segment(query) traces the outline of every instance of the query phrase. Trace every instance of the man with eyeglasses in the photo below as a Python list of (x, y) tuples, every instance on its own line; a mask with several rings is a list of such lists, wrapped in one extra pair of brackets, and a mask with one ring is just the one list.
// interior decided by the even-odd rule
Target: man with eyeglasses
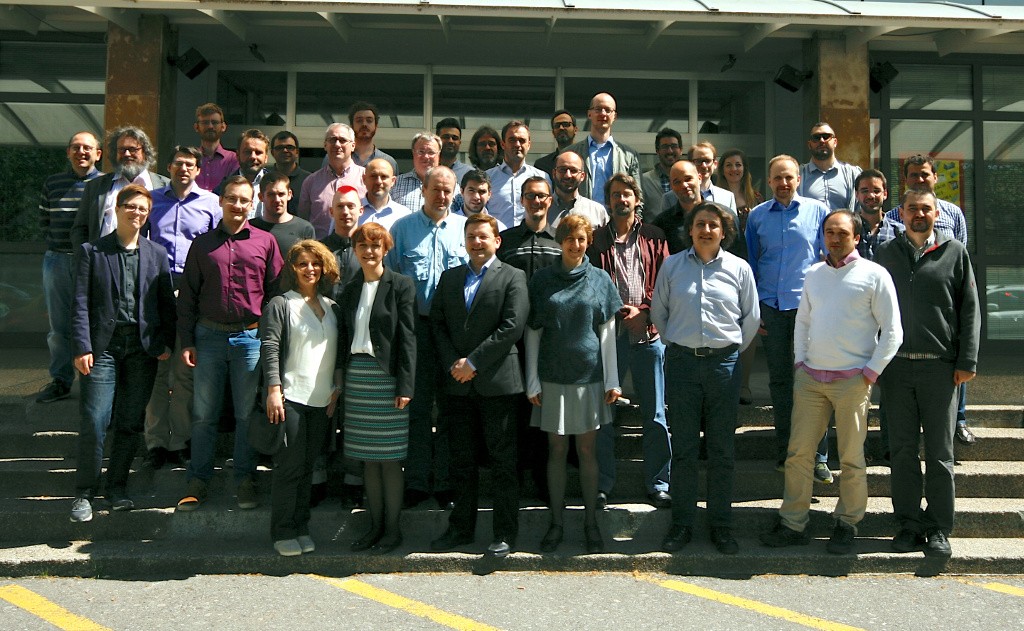
[(169, 182), (168, 178), (148, 170), (155, 161), (155, 150), (147, 134), (140, 127), (124, 126), (115, 129), (108, 133), (106, 141), (106, 152), (116, 166), (114, 172), (97, 177), (86, 183), (70, 233), (71, 242), (74, 249), (115, 231), (117, 224), (115, 209), (117, 193), (129, 184), (138, 184), (151, 191), (166, 186)]
[(641, 180), (644, 198), (642, 213), (644, 219), (649, 222), (655, 218), (666, 207), (663, 202), (663, 198), (672, 191), (670, 180), (671, 167), (682, 158), (682, 139), (680, 133), (670, 128), (664, 128), (655, 135), (655, 148), (658, 161), (652, 169), (643, 173)]
[(515, 226), (521, 222), (525, 211), (521, 199), (523, 182), (528, 178), (538, 176), (548, 178), (547, 174), (526, 163), (531, 144), (529, 127), (524, 121), (512, 120), (505, 124), (501, 131), (502, 162), (486, 171), (491, 182), (492, 197), (488, 209), (489, 213), (507, 226)]
[[(713, 185), (712, 178), (718, 166), (717, 151), (713, 144), (705, 140), (690, 147), (687, 154), (687, 159), (694, 164), (700, 179), (700, 193), (703, 201), (709, 201), (717, 203), (731, 210), (735, 217), (737, 211), (735, 197), (729, 190)], [(673, 194), (669, 193), (663, 197), (663, 208), (667, 208), (674, 204)]]
[[(643, 426), (643, 483), (649, 502), (656, 508), (668, 508), (672, 504), (669, 493), (671, 450), (664, 400), (665, 392), (664, 364), (665, 346), (650, 319), (650, 309), (657, 275), (669, 254), (668, 243), (662, 229), (641, 221), (636, 212), (643, 200), (640, 183), (628, 174), (616, 173), (605, 184), (604, 195), (611, 218), (606, 227), (594, 231), (594, 240), (587, 253), (591, 263), (609, 274), (624, 304), (616, 317), (618, 373), (621, 381), (629, 372), (640, 409)], [(611, 423), (602, 426), (598, 433), (597, 450), (600, 501), (606, 501), (616, 481), (615, 426)]]
[(90, 132), (84, 131), (75, 134), (68, 142), (66, 153), (70, 166), (63, 172), (49, 176), (44, 182), (39, 204), (40, 224), (47, 246), (42, 266), (43, 289), (49, 324), (47, 339), (50, 356), (49, 373), (52, 380), (37, 394), (36, 403), (48, 403), (68, 397), (75, 376), (71, 352), (71, 306), (74, 293), (74, 256), (70, 232), (86, 183), (102, 174), (95, 166), (102, 154), (98, 139)]
[[(414, 212), (423, 206), (424, 202), (423, 191), (426, 173), (440, 164), (441, 140), (438, 136), (427, 131), (423, 131), (416, 134), (413, 138), (411, 148), (413, 156), (413, 169), (398, 176), (391, 190), (391, 197), (399, 203)], [(457, 199), (460, 191), (456, 180), (455, 193)]]
[(818, 122), (812, 127), (807, 145), (811, 153), (811, 160), (800, 167), (801, 186), (797, 194), (823, 202), (830, 210), (841, 209), (856, 210), (856, 189), (855, 180), (862, 171), (861, 167), (840, 161), (834, 156), (838, 141), (834, 131), (828, 123)]
[(351, 127), (343, 123), (333, 123), (325, 130), (324, 148), (327, 154), (327, 164), (306, 178), (302, 185), (296, 216), (305, 219), (314, 226), (317, 239), (324, 239), (331, 231), (331, 205), (336, 191), (342, 186), (353, 186), (361, 196), (367, 192), (363, 182), (364, 168), (351, 160), (355, 147), (355, 134)]
[[(153, 192), (152, 211), (143, 234), (166, 250), (173, 284), (177, 289), (192, 242), (200, 235), (215, 228), (223, 216), (218, 197), (198, 186), (196, 180), (201, 171), (202, 154), (198, 148), (177, 146), (167, 167), (171, 180), (169, 185)], [(191, 408), (193, 393), (192, 371), (186, 367), (180, 356), (182, 348), (178, 345), (174, 357), (159, 364), (153, 391), (146, 409), (145, 437), (147, 452), (145, 466), (151, 471), (160, 469), (166, 464), (183, 465), (188, 458), (187, 446), (191, 433)]]
[(591, 100), (586, 114), (591, 125), (589, 137), (570, 146), (565, 150), (575, 152), (583, 160), (587, 178), (581, 183), (580, 192), (584, 197), (592, 198), (597, 203), (603, 205), (605, 201), (603, 197), (604, 184), (614, 173), (626, 173), (639, 182), (641, 177), (638, 154), (631, 147), (615, 141), (612, 136), (612, 126), (617, 118), (616, 101), (610, 94), (604, 92), (596, 94)]
[(288, 203), (288, 212), (293, 215), (298, 211), (299, 195), (304, 181), (311, 173), (299, 165), (300, 149), (297, 137), (291, 132), (286, 130), (277, 133), (271, 140), (271, 153), (276, 161), (273, 169), (288, 176), (290, 189), (293, 193)]
[(549, 210), (548, 221), (553, 232), (564, 218), (571, 214), (583, 215), (588, 218), (595, 229), (608, 223), (609, 216), (605, 208), (593, 200), (582, 196), (579, 189), (587, 177), (582, 159), (575, 152), (567, 151), (558, 155), (552, 173), (555, 195)]
[(224, 148), (221, 144), (221, 138), (226, 133), (227, 127), (223, 110), (214, 103), (206, 103), (196, 107), (194, 129), (200, 135), (202, 157), (200, 164), (200, 175), (196, 180), (199, 187), (208, 191), (213, 191), (224, 178), (238, 170), (239, 162), (236, 152)]
[(437, 123), (435, 131), (441, 142), (441, 146), (439, 158), (439, 164), (448, 167), (455, 173), (457, 182), (461, 182), (464, 177), (473, 167), (458, 160), (458, 156), (461, 146), (462, 127), (457, 119), (449, 117), (443, 119)]
[(197, 237), (189, 251), (179, 289), (177, 308), (179, 337), (183, 362), (194, 370), (193, 421), (191, 431), (191, 458), (187, 474), (188, 484), (186, 493), (178, 503), (178, 509), (184, 511), (196, 510), (207, 498), (209, 485), (214, 473), (214, 459), (219, 420), (225, 393), (225, 381), (230, 378), (236, 425), (233, 454), (233, 470), (239, 509), (252, 509), (258, 505), (254, 476), (256, 463), (254, 451), (248, 444), (249, 418), (256, 398), (259, 376), (260, 341), (257, 329), (263, 307), (271, 296), (271, 290), (282, 267), (282, 259), (277, 242), (270, 233), (250, 227), (248, 219), (255, 195), (253, 185), (242, 176), (230, 176), (223, 184), (220, 199), (223, 217), (217, 228)]
[(111, 456), (106, 478), (106, 497), (113, 511), (128, 511), (135, 507), (127, 492), (127, 479), (143, 428), (145, 407), (154, 383), (158, 362), (170, 357), (175, 335), (175, 307), (167, 254), (162, 247), (139, 235), (151, 209), (151, 193), (140, 185), (129, 184), (118, 192), (115, 205), (117, 224), (115, 231), (80, 247), (77, 259), (77, 281), (72, 315), (74, 364), (81, 376), (81, 411), (75, 496), (70, 515), (71, 522), (87, 522), (93, 518), (92, 503), (94, 495), (99, 491), (105, 440), (108, 431), (113, 433)]
[(356, 101), (350, 108), (348, 113), (349, 123), (355, 134), (355, 149), (352, 154), (352, 161), (356, 164), (365, 168), (374, 159), (384, 159), (391, 165), (393, 172), (397, 173), (398, 169), (397, 163), (393, 157), (375, 146), (374, 141), (379, 121), (379, 111), (374, 104), (364, 101)]
[(534, 166), (545, 173), (551, 173), (555, 166), (555, 161), (559, 153), (573, 143), (578, 129), (575, 116), (567, 110), (563, 109), (556, 112), (551, 119), (551, 131), (556, 143), (556, 150), (536, 160)]

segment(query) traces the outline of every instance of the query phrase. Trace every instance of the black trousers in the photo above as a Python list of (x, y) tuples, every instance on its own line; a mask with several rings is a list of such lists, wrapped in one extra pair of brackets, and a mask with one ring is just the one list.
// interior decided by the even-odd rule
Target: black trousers
[(449, 520), (450, 528), (472, 535), (475, 531), (479, 501), (479, 469), (478, 446), (482, 444), (489, 459), (492, 478), (493, 512), (493, 533), (495, 538), (514, 539), (518, 532), (519, 492), (517, 474), (517, 436), (516, 403), (521, 394), (489, 397), (473, 396), (449, 396), (450, 413), (449, 438), (451, 453), (451, 477), (455, 494), (455, 505)]
[(315, 461), (325, 448), (330, 424), (325, 408), (312, 407), (284, 400), (286, 442), (274, 456), (271, 496), (271, 535), (273, 540), (292, 539), (301, 535), (308, 535), (308, 524), (310, 517), (311, 479)]

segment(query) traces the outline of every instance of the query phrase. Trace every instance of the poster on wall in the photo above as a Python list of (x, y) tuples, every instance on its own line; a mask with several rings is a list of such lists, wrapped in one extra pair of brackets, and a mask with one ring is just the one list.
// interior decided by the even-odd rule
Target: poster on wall
[[(937, 177), (937, 181), (934, 192), (937, 198), (950, 202), (961, 208), (965, 208), (964, 189), (966, 185), (964, 181), (964, 158), (946, 155), (942, 157), (932, 156)], [(907, 154), (899, 158), (899, 164), (900, 190), (906, 190), (906, 184), (904, 176), (904, 167), (906, 159), (917, 154)]]

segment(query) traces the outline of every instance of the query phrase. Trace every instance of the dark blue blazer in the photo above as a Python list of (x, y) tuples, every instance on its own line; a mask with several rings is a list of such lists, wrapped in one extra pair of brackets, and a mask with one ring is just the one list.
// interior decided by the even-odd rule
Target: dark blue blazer
[[(115, 327), (121, 278), (118, 257), (119, 246), (115, 232), (83, 245), (78, 252), (75, 290), (72, 318), (72, 348), (75, 357), (90, 353), (98, 355), (107, 349)], [(176, 310), (167, 252), (164, 247), (140, 236), (139, 241), (139, 280), (138, 319), (142, 346), (150, 356), (158, 356), (168, 349), (174, 349)]]

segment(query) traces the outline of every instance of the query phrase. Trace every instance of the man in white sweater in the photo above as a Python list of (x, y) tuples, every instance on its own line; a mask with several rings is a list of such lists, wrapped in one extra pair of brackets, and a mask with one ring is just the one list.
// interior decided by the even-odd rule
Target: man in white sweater
[(808, 525), (816, 447), (834, 410), (841, 466), (840, 495), (834, 514), (836, 522), (826, 549), (833, 554), (851, 553), (858, 523), (866, 513), (867, 495), (864, 448), (871, 387), (900, 347), (903, 336), (895, 288), (888, 272), (878, 264), (859, 257), (856, 247), (861, 238), (861, 222), (850, 210), (835, 210), (824, 220), (824, 232), (828, 255), (825, 261), (812, 266), (806, 276), (795, 324), (795, 374), (793, 420), (785, 468), (785, 490), (776, 528), (761, 535), (761, 542), (772, 547), (809, 544)]

